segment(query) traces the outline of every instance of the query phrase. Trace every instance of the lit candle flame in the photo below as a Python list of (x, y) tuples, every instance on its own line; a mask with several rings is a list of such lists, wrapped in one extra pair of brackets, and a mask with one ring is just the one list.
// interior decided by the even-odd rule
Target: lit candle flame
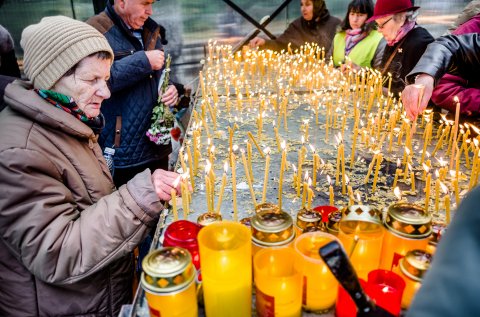
[(234, 144), (232, 147), (232, 151), (234, 152), (238, 150), (238, 145)]
[(309, 147), (312, 153), (315, 153), (315, 149), (313, 145), (311, 144), (309, 144)]
[(424, 170), (425, 170), (426, 173), (429, 173), (430, 168), (424, 163), (422, 165)]
[(398, 186), (394, 188), (394, 193), (395, 195), (398, 199), (399, 200), (403, 199), (402, 198), (402, 193), (399, 187)]
[(459, 99), (458, 96), (454, 96), (453, 100), (454, 100), (455, 103), (459, 103)]
[(224, 173), (227, 173), (228, 171), (228, 164), (226, 160), (224, 163)]
[(305, 181), (307, 181), (309, 177), (308, 171), (305, 171), (304, 180)]
[(178, 185), (180, 181), (181, 177), (181, 175), (179, 175), (174, 181), (172, 184), (175, 189)]
[(347, 185), (349, 184), (350, 180), (348, 176), (349, 175), (345, 175), (345, 181)]
[(211, 168), (211, 164), (209, 160), (206, 160), (205, 171), (206, 175), (207, 174), (209, 173)]
[(442, 190), (445, 194), (448, 194), (449, 190), (448, 192), (448, 187), (442, 182), (440, 182), (440, 186)]
[(456, 171), (454, 170), (450, 170), (449, 173), (452, 178), (456, 177)]
[(395, 164), (397, 164), (397, 168), (399, 168), (401, 165), (401, 161), (398, 157), (397, 159), (397, 163)]
[(332, 185), (330, 176), (328, 174), (327, 176), (327, 180), (329, 185)]
[(281, 146), (282, 150), (285, 150), (286, 146), (286, 142), (284, 139), (281, 143)]
[(263, 151), (266, 155), (269, 155), (271, 151), (270, 147), (266, 147)]

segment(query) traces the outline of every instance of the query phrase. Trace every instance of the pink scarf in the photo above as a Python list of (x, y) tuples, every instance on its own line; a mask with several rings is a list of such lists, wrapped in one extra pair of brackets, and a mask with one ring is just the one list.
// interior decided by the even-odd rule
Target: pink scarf
[(346, 32), (346, 41), (345, 52), (345, 56), (348, 56), (351, 51), (355, 46), (357, 44), (363, 39), (367, 36), (366, 32), (362, 32), (362, 29), (347, 29)]
[(394, 45), (404, 38), (408, 32), (412, 30), (415, 27), (416, 23), (415, 21), (411, 21), (411, 22), (406, 23), (401, 27), (394, 40), (390, 41), (387, 42), (387, 45), (392, 46)]

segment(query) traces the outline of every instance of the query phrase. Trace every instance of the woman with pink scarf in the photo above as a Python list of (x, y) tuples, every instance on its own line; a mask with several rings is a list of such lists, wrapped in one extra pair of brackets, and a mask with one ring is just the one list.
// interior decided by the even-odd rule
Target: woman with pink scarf
[[(378, 0), (375, 5), (374, 14), (367, 22), (376, 21), (378, 31), (382, 34), (387, 43), (382, 60), (381, 66), (377, 69), (386, 77), (390, 73), (392, 77), (391, 91), (396, 97), (406, 87), (405, 77), (414, 67), (424, 52), (428, 44), (434, 41), (432, 35), (425, 29), (417, 24), (416, 21), (418, 6), (413, 6), (410, 0)], [(389, 82), (385, 81), (385, 88)]]
[(352, 67), (356, 69), (360, 67), (369, 67), (378, 68), (381, 63), (385, 46), (382, 35), (378, 31), (374, 30), (374, 23), (366, 23), (367, 19), (373, 16), (373, 10), (374, 8), (372, 0), (354, 0), (349, 3), (346, 16), (340, 26), (341, 30), (336, 34), (333, 43), (333, 48), (332, 57), (335, 66), (340, 66), (344, 64), (348, 64)]

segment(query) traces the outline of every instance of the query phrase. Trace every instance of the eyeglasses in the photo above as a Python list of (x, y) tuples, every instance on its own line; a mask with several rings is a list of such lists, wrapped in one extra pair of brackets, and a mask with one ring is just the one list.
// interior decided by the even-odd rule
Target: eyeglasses
[(376, 23), (378, 29), (383, 29), (386, 24), (391, 20), (393, 19), (393, 16), (391, 17), (387, 20), (381, 24)]

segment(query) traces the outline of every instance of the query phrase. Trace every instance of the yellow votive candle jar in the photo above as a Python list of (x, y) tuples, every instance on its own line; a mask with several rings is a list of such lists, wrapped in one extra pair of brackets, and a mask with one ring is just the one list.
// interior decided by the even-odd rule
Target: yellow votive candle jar
[(380, 211), (370, 206), (364, 205), (352, 205), (342, 210), (342, 218), (339, 223), (339, 231), (338, 238), (342, 243), (359, 278), (367, 280), (369, 272), (379, 268), (382, 245), (384, 233), (384, 229), (380, 217)]
[(408, 309), (418, 289), (420, 288), (422, 281), (424, 275), (429, 268), (432, 260), (432, 254), (429, 253), (423, 250), (410, 250), (400, 261), (399, 266), (395, 267), (393, 271), (401, 276), (404, 280), (406, 284), (403, 294), (401, 304), (401, 308)]
[(253, 260), (256, 291), (256, 306), (257, 316), (292, 317), (301, 316), (302, 298), (302, 288), (301, 275), (296, 271), (294, 266), (295, 252), (292, 248), (287, 248), (272, 248), (259, 250), (255, 255)]
[(295, 224), (295, 229), (296, 235), (297, 237), (304, 232), (307, 228), (316, 227), (321, 227), (322, 225), (322, 218), (320, 213), (310, 209), (303, 208), (298, 211)]
[(408, 251), (415, 249), (426, 250), (428, 243), (429, 237), (432, 231), (431, 223), (432, 219), (423, 207), (410, 203), (400, 202), (389, 206), (384, 220), (384, 224), (387, 230), (383, 242), (380, 268), (387, 270), (391, 270), (398, 265), (400, 259), (407, 254)]
[(336, 279), (332, 274), (325, 263), (320, 257), (318, 252), (319, 248), (334, 240), (339, 241), (334, 235), (318, 231), (304, 233), (297, 238), (294, 244), (294, 248), (296, 252), (295, 263), (295, 269), (302, 275), (302, 286), (303, 290), (302, 305), (305, 310), (316, 312), (321, 312), (326, 310), (333, 306), (336, 300), (338, 291), (338, 283)]
[(251, 220), (252, 240), (252, 255), (254, 256), (256, 252), (263, 248), (280, 247), (285, 247), (291, 245), (295, 237), (295, 232), (293, 228), (293, 221), (291, 216), (287, 213), (282, 211), (274, 212), (266, 210), (268, 211), (262, 211), (253, 215)]
[(224, 221), (213, 223), (201, 229), (198, 235), (200, 258), (202, 265), (202, 280), (205, 309), (207, 316), (213, 316), (240, 317), (251, 316), (252, 284), (251, 241), (251, 230), (246, 226), (237, 222)]
[(143, 271), (141, 275), (141, 285), (144, 290), (151, 316), (182, 317), (198, 317), (196, 289), (194, 281), (196, 272), (192, 262), (190, 253), (185, 249), (177, 247), (164, 247), (151, 252), (143, 259), (142, 264)]

